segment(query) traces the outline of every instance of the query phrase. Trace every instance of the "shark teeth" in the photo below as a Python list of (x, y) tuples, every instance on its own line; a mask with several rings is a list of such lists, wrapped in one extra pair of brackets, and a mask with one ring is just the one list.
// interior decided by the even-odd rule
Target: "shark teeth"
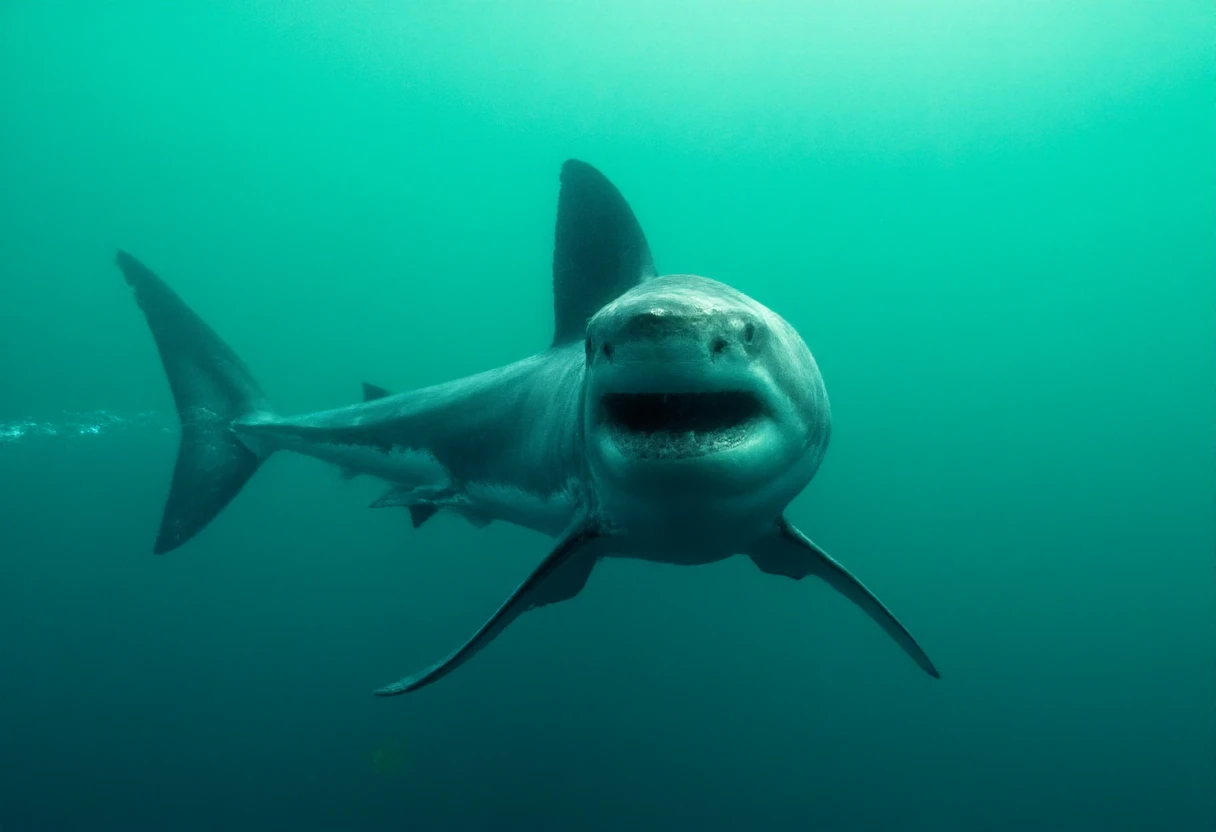
[(727, 450), (742, 445), (748, 438), (750, 431), (745, 425), (709, 432), (683, 432), (679, 433), (661, 432), (642, 434), (616, 430), (611, 431), (612, 439), (621, 453), (634, 458), (655, 460), (668, 459), (680, 459), (705, 455)]

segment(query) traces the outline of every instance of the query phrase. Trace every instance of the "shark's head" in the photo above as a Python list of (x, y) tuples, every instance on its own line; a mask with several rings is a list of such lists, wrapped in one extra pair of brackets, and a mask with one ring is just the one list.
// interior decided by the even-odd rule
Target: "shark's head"
[(802, 339), (784, 319), (751, 298), (717, 281), (690, 275), (671, 275), (644, 281), (605, 306), (588, 323), (585, 343), (587, 368), (584, 395), (584, 432), (590, 468), (601, 505), (625, 525), (700, 520), (708, 527), (772, 521), (813, 476), (825, 451), (831, 426), (828, 399), (817, 365)]

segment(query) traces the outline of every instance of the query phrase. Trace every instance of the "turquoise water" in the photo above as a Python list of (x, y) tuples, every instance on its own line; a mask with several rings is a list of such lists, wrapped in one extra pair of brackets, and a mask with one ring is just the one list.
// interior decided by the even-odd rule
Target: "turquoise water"
[[(13, 3), (0, 10), (0, 830), (439, 829), (1208, 830), (1216, 821), (1216, 472), (1211, 454), (1216, 398), (1216, 7), (1206, 0), (1070, 2), (369, 3), (365, 2)], [(791, 320), (817, 355), (833, 404), (832, 448), (789, 515), (873, 588), (917, 635), (944, 675), (928, 679), (871, 622), (822, 585), (763, 576), (741, 558), (697, 569), (608, 561), (574, 602), (528, 614), (466, 667), (424, 692), (382, 701), (369, 691), (444, 654), (484, 618), (549, 547), (544, 536), (498, 523), (482, 530), (443, 514), (415, 532), (404, 512), (366, 510), (382, 488), (302, 457), (275, 456), (215, 523), (175, 553), (150, 554), (176, 451), (174, 406), (147, 328), (111, 260), (120, 246), (152, 264), (244, 358), (284, 413), (354, 402), (364, 379), (398, 391), (486, 369), (545, 347), (551, 332), (550, 268), (558, 166), (569, 156), (593, 162), (621, 188), (642, 221), (661, 272), (698, 272), (733, 284)]]

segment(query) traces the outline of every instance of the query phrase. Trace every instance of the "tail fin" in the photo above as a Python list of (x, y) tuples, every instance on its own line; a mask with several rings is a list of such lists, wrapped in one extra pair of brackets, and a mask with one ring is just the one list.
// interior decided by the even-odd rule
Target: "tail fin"
[(115, 259), (145, 316), (159, 350), (181, 423), (180, 446), (154, 552), (160, 555), (182, 545), (209, 523), (225, 507), (257, 469), (262, 459), (240, 440), (232, 428), (233, 421), (254, 413), (269, 411), (265, 397), (244, 363), (164, 282), (131, 255), (120, 251)]

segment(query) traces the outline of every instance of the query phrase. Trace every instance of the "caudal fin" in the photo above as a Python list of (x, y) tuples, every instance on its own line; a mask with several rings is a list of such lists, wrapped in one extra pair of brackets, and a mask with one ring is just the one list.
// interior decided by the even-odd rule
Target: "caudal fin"
[(176, 295), (162, 280), (132, 256), (120, 250), (115, 258), (145, 315), (159, 352), (175, 401), (181, 425), (181, 439), (170, 488), (154, 550), (158, 555), (179, 547), (201, 530), (225, 507), (257, 469), (262, 459), (239, 439), (232, 427), (235, 420), (256, 413), (269, 411), (265, 397), (244, 363), (221, 338)]

